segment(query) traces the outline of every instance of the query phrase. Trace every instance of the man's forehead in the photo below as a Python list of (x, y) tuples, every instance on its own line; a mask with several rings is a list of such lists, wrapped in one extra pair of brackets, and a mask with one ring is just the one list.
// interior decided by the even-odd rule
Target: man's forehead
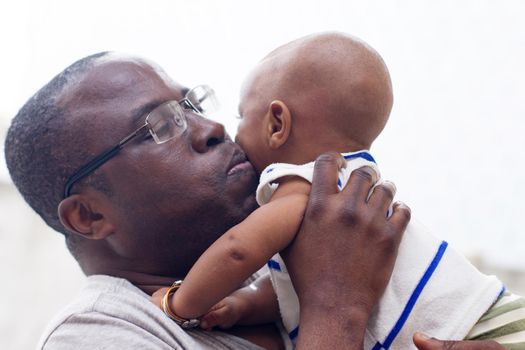
[(77, 81), (72, 81), (56, 100), (57, 105), (69, 111), (69, 117), (80, 125), (89, 120), (92, 125), (121, 125), (125, 128), (130, 129), (143, 122), (144, 116), (160, 104), (169, 100), (181, 100), (188, 89), (182, 86), (171, 79), (156, 65), (143, 59), (130, 56), (110, 54), (99, 59), (79, 77)]
[(156, 64), (133, 56), (111, 53), (98, 59), (85, 73), (80, 75), (75, 81), (71, 81), (69, 85), (60, 95), (57, 99), (57, 104), (64, 107), (71, 106), (70, 102), (74, 102), (75, 105), (100, 103), (104, 103), (111, 100), (117, 100), (134, 105), (141, 105), (155, 100), (164, 101), (172, 99), (179, 99), (183, 97), (187, 89), (174, 81)]
[(111, 54), (109, 57), (102, 57), (95, 62), (92, 68), (86, 75), (86, 82), (94, 84), (98, 86), (107, 86), (108, 88), (117, 92), (121, 89), (148, 88), (150, 89), (161, 88), (169, 88), (175, 91), (182, 89), (182, 86), (174, 81), (163, 71), (161, 67), (152, 62), (136, 57)]

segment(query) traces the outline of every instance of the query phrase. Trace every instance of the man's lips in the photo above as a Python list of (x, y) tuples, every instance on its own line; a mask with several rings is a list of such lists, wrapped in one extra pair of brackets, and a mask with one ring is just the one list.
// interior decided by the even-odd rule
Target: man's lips
[(238, 164), (229, 170), (228, 175), (231, 175), (239, 172), (243, 172), (249, 170), (253, 170), (253, 167), (250, 162), (246, 161), (243, 162)]
[(247, 159), (243, 152), (239, 151), (238, 151), (236, 152), (235, 152), (230, 163), (229, 168), (227, 175), (231, 175), (240, 172), (244, 172), (249, 170), (253, 170), (253, 166), (251, 164)]

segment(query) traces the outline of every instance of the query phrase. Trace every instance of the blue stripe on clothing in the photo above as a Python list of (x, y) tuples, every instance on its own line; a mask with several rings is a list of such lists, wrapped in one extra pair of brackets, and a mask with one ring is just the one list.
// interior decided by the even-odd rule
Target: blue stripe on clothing
[(385, 349), (382, 345), (381, 343), (377, 342), (372, 349), (373, 350), (378, 350)]
[(273, 260), (269, 260), (267, 264), (269, 268), (278, 271), (282, 271), (280, 265), (277, 261)]
[(506, 290), (506, 286), (503, 285), (503, 286), (499, 294), (498, 293), (498, 298), (497, 296), (496, 301), (500, 299), (499, 298), (503, 295)]
[(414, 290), (398, 320), (382, 344), (378, 342), (372, 349), (374, 350), (385, 349), (389, 348), (402, 328), (409, 316), (417, 300), (439, 264), (447, 248), (448, 244), (446, 241), (442, 241), (433, 259), (419, 282)]
[(295, 328), (290, 332), (289, 331), (288, 337), (289, 335), (290, 340), (294, 341), (297, 336), (298, 336), (299, 326), (298, 326)]
[(354, 153), (346, 155), (343, 155), (344, 159), (349, 160), (349, 159), (358, 158), (363, 158), (374, 163), (376, 163), (375, 159), (372, 157), (370, 153), (366, 152), (357, 152), (359, 153)]

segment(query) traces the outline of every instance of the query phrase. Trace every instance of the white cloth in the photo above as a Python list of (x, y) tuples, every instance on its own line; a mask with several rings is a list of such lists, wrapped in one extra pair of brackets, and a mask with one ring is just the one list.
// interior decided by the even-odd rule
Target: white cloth
[[(365, 336), (364, 349), (415, 349), (412, 340), (413, 332), (420, 331), (445, 340), (463, 339), (481, 316), (496, 300), (505, 288), (496, 277), (483, 275), (460, 254), (454, 250), (445, 242), (431, 235), (423, 226), (412, 219), (405, 232), (400, 247), (391, 279), (378, 305), (371, 316)], [(299, 303), (282, 259), (277, 253), (268, 264), (278, 299), (283, 323), (292, 340), (296, 338), (299, 321)], [(267, 203), (278, 185), (273, 182), (280, 177), (292, 175), (299, 176), (311, 182), (314, 164), (296, 165), (278, 163), (270, 165), (263, 171), (257, 191), (257, 199), (260, 205)], [(352, 171), (365, 165), (372, 167), (381, 178), (378, 169), (372, 156), (366, 151), (342, 154), (347, 160), (347, 167), (341, 170), (338, 183), (340, 190), (346, 183)]]
[(167, 350), (180, 349), (219, 349), (262, 350), (262, 348), (248, 341), (220, 331), (183, 330), (170, 319), (157, 307), (149, 301), (149, 296), (126, 280), (103, 275), (95, 275), (87, 278), (87, 283), (75, 300), (58, 316), (49, 324), (39, 343), (37, 349), (48, 350), (67, 350), (71, 349), (80, 350), (103, 349), (108, 350), (129, 349)]

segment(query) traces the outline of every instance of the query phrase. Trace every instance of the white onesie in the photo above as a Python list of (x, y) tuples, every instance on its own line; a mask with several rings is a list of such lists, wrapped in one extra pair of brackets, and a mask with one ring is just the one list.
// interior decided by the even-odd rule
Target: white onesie
[[(421, 331), (438, 338), (452, 340), (461, 340), (504, 291), (502, 283), (496, 277), (483, 275), (461, 255), (451, 248), (446, 242), (436, 238), (412, 218), (404, 234), (390, 281), (378, 305), (372, 314), (365, 335), (364, 349), (416, 349), (412, 341), (413, 332)], [(295, 341), (298, 333), (299, 315), (299, 303), (283, 261), (277, 253), (268, 263), (270, 270), (272, 282), (278, 298), (282, 320), (291, 340)], [(284, 176), (295, 175), (312, 182), (314, 162), (303, 165), (297, 165), (278, 163), (270, 165), (262, 172), (257, 192), (257, 200), (260, 205), (266, 204), (277, 187), (275, 180)], [(376, 162), (367, 150), (343, 154), (348, 166), (340, 170), (338, 186), (341, 190), (347, 182), (352, 171), (366, 165), (372, 167), (380, 177)]]

